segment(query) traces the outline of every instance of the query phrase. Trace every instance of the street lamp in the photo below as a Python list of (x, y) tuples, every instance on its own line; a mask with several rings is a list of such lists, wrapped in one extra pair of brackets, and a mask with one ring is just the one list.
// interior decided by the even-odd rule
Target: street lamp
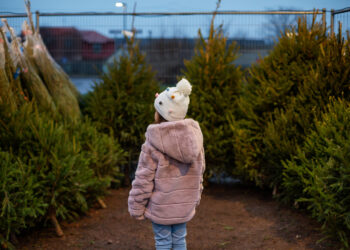
[(123, 30), (126, 30), (126, 14), (127, 4), (124, 2), (117, 2), (116, 1), (115, 6), (119, 8), (122, 7), (123, 7), (123, 13), (124, 11), (123, 20)]

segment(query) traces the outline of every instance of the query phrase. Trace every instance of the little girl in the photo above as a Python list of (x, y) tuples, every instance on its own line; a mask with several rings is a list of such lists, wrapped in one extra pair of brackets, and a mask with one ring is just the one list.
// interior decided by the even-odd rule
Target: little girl
[(196, 208), (199, 204), (202, 191), (203, 174), (205, 169), (205, 164), (203, 142), (203, 136), (198, 123), (192, 119), (185, 119), (189, 103), (189, 96), (191, 92), (191, 85), (186, 79), (182, 79), (175, 87), (168, 88), (160, 94), (156, 94), (154, 105), (156, 110), (155, 115), (155, 123), (148, 126), (146, 133), (146, 141), (142, 146), (137, 169), (128, 200), (129, 214), (140, 221), (146, 217), (151, 220), (155, 237), (156, 249), (168, 249), (181, 250), (186, 249), (186, 223), (193, 218)]

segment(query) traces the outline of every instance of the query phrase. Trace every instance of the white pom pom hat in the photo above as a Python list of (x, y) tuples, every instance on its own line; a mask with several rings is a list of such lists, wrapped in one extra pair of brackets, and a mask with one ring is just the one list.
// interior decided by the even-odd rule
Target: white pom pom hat
[(168, 121), (174, 121), (181, 120), (185, 118), (190, 100), (189, 98), (192, 88), (191, 84), (187, 80), (183, 78), (182, 80), (177, 83), (176, 87), (172, 87), (168, 88), (160, 94), (156, 93), (156, 98), (154, 104), (155, 108), (162, 117)]

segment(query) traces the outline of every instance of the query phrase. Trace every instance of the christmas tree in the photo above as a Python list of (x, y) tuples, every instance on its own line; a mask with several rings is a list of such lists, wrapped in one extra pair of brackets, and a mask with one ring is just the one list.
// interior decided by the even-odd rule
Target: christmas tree
[(109, 66), (107, 73), (102, 74), (101, 81), (95, 84), (92, 92), (88, 94), (85, 100), (85, 111), (94, 121), (98, 122), (101, 131), (113, 134), (121, 144), (123, 150), (127, 152), (129, 161), (129, 165), (125, 167), (125, 172), (126, 184), (129, 184), (129, 179), (131, 163), (137, 160), (141, 145), (144, 141), (144, 134), (148, 125), (153, 122), (154, 112), (153, 104), (155, 94), (158, 90), (158, 86), (151, 68), (145, 61), (145, 57), (140, 51), (138, 46), (133, 37), (127, 40), (127, 50)]
[(295, 205), (306, 207), (316, 219), (323, 224), (322, 229), (329, 236), (333, 236), (343, 243), (344, 248), (349, 249), (350, 224), (348, 219), (350, 215), (349, 193), (350, 187), (350, 102), (339, 99), (333, 101), (328, 105), (324, 114), (319, 118), (315, 120), (315, 127), (306, 138), (304, 144), (297, 147), (297, 152), (293, 159), (284, 162), (284, 177), (283, 184), (285, 191), (285, 197), (291, 200)]
[(326, 107), (330, 96), (340, 97), (349, 95), (349, 58), (345, 52), (346, 46), (340, 35), (336, 37), (327, 37), (326, 31), (321, 23), (317, 23), (314, 18), (312, 23), (308, 25), (306, 19), (300, 19), (297, 27), (286, 31), (281, 37), (269, 55), (251, 69), (247, 84), (240, 100), (240, 111), (243, 118), (235, 125), (236, 141), (235, 146), (237, 171), (244, 174), (248, 179), (253, 180), (259, 185), (265, 185), (276, 188), (280, 185), (282, 178), (282, 160), (290, 159), (296, 152), (296, 146), (302, 144), (313, 125), (314, 118), (319, 116)]
[[(233, 142), (233, 134), (229, 122), (235, 114), (236, 106), (236, 100), (240, 93), (242, 73), (240, 69), (233, 63), (237, 58), (238, 48), (234, 42), (229, 44), (221, 26), (214, 28), (215, 13), (212, 19), (208, 38), (203, 37), (201, 30), (198, 33), (199, 37), (195, 49), (195, 54), (191, 60), (185, 61), (185, 70), (182, 72), (191, 83), (193, 87), (188, 115), (199, 122), (204, 136), (206, 158), (208, 170), (206, 174), (218, 174), (222, 172), (230, 172), (234, 165)], [(219, 7), (220, 2), (219, 0), (217, 7)]]

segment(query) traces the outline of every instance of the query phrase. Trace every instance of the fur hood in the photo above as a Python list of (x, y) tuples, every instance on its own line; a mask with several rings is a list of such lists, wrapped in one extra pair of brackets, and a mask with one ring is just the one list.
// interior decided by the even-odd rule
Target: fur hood
[(188, 164), (193, 162), (197, 157), (203, 147), (203, 136), (200, 128), (198, 123), (192, 119), (184, 119), (184, 120), (169, 122), (164, 122), (160, 124), (152, 124), (148, 126), (146, 134), (146, 140), (154, 147), (161, 152), (175, 159), (180, 162)]

